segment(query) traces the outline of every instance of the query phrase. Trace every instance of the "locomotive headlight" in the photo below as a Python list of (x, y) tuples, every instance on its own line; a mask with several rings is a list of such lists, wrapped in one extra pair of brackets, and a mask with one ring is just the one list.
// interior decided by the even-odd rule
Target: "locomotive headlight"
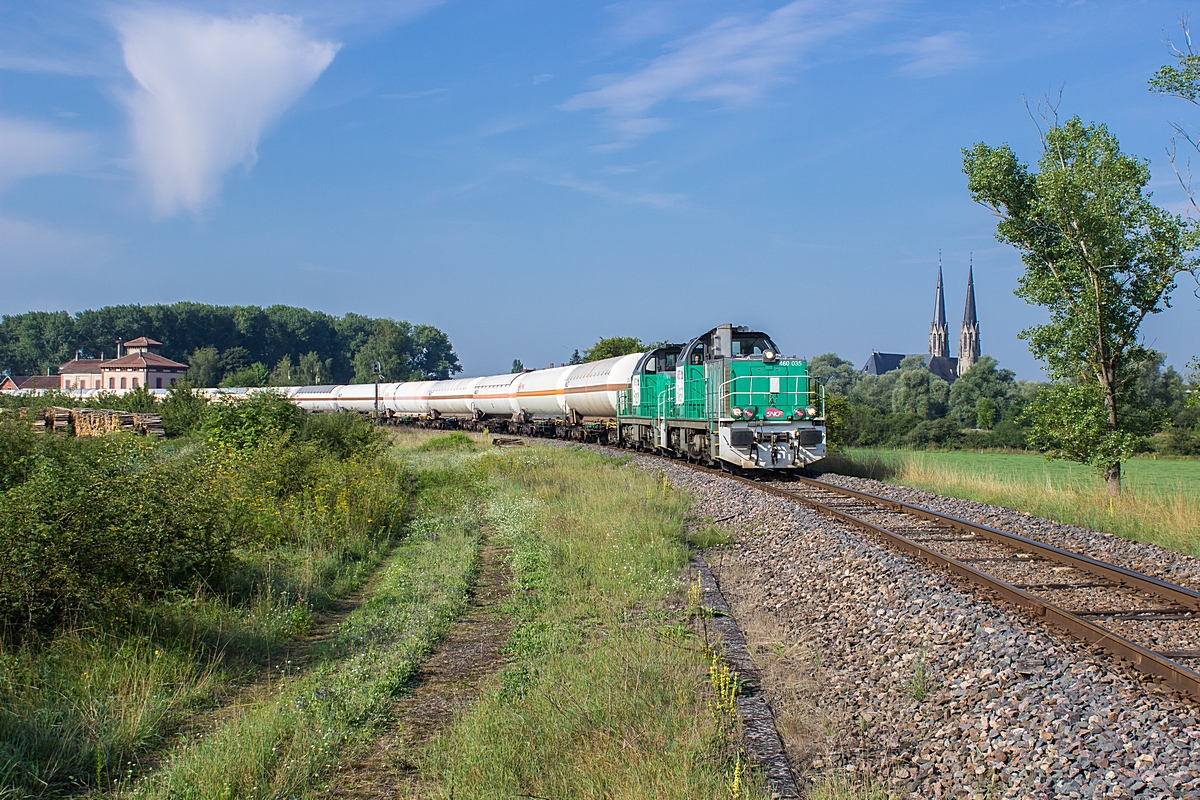
[(738, 417), (742, 416), (743, 409), (734, 405), (731, 410), (733, 417)]
[(745, 419), (752, 419), (756, 414), (757, 408), (752, 406), (745, 408), (742, 412), (742, 414)]
[(776, 358), (777, 354), (771, 349), (767, 349), (763, 351), (762, 356), (763, 361), (767, 363), (773, 362)]
[(806, 414), (810, 417), (814, 418), (818, 416), (819, 410), (816, 406), (809, 406), (806, 410)]

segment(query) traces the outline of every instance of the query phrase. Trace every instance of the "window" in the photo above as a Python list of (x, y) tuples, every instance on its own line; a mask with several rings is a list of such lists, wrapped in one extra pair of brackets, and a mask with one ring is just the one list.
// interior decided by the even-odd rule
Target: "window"
[(115, 388), (114, 383), (115, 383), (115, 379), (111, 377), (109, 377), (108, 382), (108, 388), (111, 389)]
[(139, 387), (139, 381), (137, 377), (133, 377), (135, 378), (132, 378), (132, 388), (136, 389), (137, 388)]
[(123, 378), (120, 378), (120, 388), (123, 389), (127, 388), (126, 384), (127, 380), (125, 377), (121, 377)]
[(156, 388), (161, 390), (162, 386), (162, 377), (158, 377), (154, 380), (156, 380)]
[(733, 356), (738, 356), (761, 355), (765, 349), (769, 349), (778, 352), (769, 339), (761, 336), (749, 337), (739, 339), (735, 338), (732, 343)]

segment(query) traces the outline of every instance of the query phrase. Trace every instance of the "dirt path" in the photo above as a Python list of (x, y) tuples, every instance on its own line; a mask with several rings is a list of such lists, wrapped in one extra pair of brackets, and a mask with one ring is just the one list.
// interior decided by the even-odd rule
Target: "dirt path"
[(411, 692), (395, 705), (391, 724), (381, 737), (368, 748), (348, 756), (322, 797), (361, 800), (409, 800), (426, 796), (419, 773), (420, 752), (451, 721), (456, 710), (477, 700), (487, 678), (496, 672), (501, 663), (500, 650), (513, 624), (501, 615), (498, 607), (508, 595), (509, 571), (506, 550), (486, 544), (481, 553), (480, 570), (466, 615), (459, 620), (412, 679)]

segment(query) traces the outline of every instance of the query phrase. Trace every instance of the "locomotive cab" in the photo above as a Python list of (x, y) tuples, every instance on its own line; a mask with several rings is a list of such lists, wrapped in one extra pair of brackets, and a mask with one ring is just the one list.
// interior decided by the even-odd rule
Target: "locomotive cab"
[[(797, 469), (820, 459), (825, 453), (822, 386), (809, 378), (806, 360), (783, 357), (768, 333), (723, 324), (681, 346), (664, 347), (646, 354), (635, 371), (628, 401), (622, 410), (629, 424), (621, 425), (622, 435), (636, 446), (700, 461), (748, 469)], [(674, 358), (673, 375), (664, 375)]]

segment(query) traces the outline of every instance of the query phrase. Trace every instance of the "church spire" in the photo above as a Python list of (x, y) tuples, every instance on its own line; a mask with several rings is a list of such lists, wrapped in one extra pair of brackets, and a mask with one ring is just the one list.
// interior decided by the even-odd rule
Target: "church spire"
[(948, 334), (945, 309), (941, 256), (939, 250), (938, 276), (935, 303), (934, 318), (930, 329), (929, 348), (928, 352), (930, 357), (949, 357)]
[(966, 298), (960, 340), (957, 370), (960, 377), (979, 360), (981, 353), (979, 335), (979, 325), (977, 316), (973, 280), (973, 253), (970, 261)]

